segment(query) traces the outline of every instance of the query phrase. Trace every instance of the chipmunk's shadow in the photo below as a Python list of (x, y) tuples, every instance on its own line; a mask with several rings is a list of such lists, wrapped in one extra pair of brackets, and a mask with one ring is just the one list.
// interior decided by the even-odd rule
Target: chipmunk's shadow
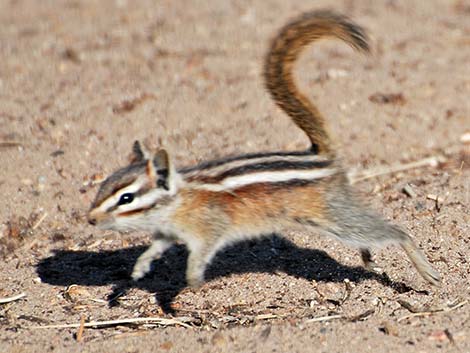
[[(112, 251), (91, 252), (57, 250), (55, 255), (44, 259), (37, 265), (37, 272), (43, 283), (65, 286), (73, 284), (92, 286), (114, 285), (114, 289), (108, 298), (110, 305), (117, 303), (114, 299), (121, 293), (132, 287), (138, 287), (156, 294), (157, 300), (165, 312), (172, 312), (171, 304), (176, 295), (186, 287), (185, 272), (188, 252), (184, 246), (176, 245), (169, 249), (161, 258), (153, 263), (153, 271), (140, 281), (134, 282), (130, 280), (130, 274), (137, 259), (146, 248), (141, 246)], [(373, 278), (396, 289), (405, 286), (405, 291), (411, 289), (402, 284), (393, 282), (385, 275), (380, 276), (361, 267), (351, 267), (340, 264), (323, 251), (299, 247), (288, 240), (274, 235), (260, 240), (239, 243), (220, 251), (206, 271), (206, 281), (233, 273), (260, 272), (272, 273), (276, 271), (281, 271), (293, 276), (310, 280), (330, 282), (340, 282), (346, 279), (355, 282)]]

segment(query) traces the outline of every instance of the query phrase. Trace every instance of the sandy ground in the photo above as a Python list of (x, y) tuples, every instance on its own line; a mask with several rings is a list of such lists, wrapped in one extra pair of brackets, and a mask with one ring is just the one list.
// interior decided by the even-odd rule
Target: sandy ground
[[(460, 141), (470, 130), (470, 2), (457, 0), (407, 1), (130, 1), (123, 0), (69, 1), (5, 0), (0, 2), (0, 191), (2, 198), (0, 217), (0, 298), (26, 293), (23, 299), (0, 305), (0, 352), (112, 352), (189, 351), (260, 352), (392, 352), (470, 351), (469, 146)], [(291, 17), (303, 11), (327, 6), (347, 14), (369, 30), (373, 44), (373, 55), (367, 59), (339, 43), (322, 43), (307, 51), (297, 66), (299, 83), (329, 118), (331, 131), (347, 169), (360, 171), (415, 161), (432, 156), (443, 155), (446, 160), (437, 166), (420, 168), (365, 180), (357, 184), (373, 207), (385, 217), (409, 230), (443, 276), (442, 285), (435, 289), (424, 282), (396, 247), (377, 251), (377, 259), (387, 275), (379, 276), (362, 269), (357, 251), (316, 235), (293, 233), (237, 245), (221, 252), (207, 272), (208, 282), (199, 290), (187, 290), (183, 278), (187, 253), (183, 246), (172, 247), (155, 266), (155, 271), (139, 284), (129, 282), (129, 272), (150, 239), (148, 234), (121, 234), (100, 231), (86, 224), (84, 216), (96, 192), (94, 182), (126, 163), (133, 140), (140, 139), (152, 147), (163, 145), (170, 150), (178, 166), (228, 154), (285, 149), (301, 149), (307, 146), (306, 137), (271, 103), (260, 78), (261, 63), (269, 38)], [(38, 326), (122, 319), (141, 317), (163, 318), (160, 322), (95, 328), (42, 328)], [(414, 192), (411, 198), (402, 191), (408, 183)]]

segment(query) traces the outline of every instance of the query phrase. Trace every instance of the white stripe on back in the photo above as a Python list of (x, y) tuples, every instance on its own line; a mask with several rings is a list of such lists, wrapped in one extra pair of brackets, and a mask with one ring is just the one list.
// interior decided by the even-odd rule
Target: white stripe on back
[(319, 179), (330, 176), (337, 173), (337, 169), (331, 168), (329, 169), (323, 168), (311, 170), (295, 170), (259, 172), (235, 176), (225, 178), (221, 182), (217, 183), (198, 184), (194, 185), (197, 188), (205, 189), (213, 191), (219, 191), (235, 189), (252, 184), (269, 183), (274, 183), (287, 182), (293, 180), (306, 180), (304, 181)]
[(329, 160), (323, 156), (313, 155), (275, 155), (273, 156), (261, 157), (241, 159), (239, 160), (233, 160), (213, 167), (209, 167), (201, 169), (196, 169), (189, 172), (183, 173), (184, 177), (187, 178), (195, 176), (212, 177), (216, 176), (228, 170), (244, 166), (280, 161), (293, 163), (298, 162), (325, 162)]

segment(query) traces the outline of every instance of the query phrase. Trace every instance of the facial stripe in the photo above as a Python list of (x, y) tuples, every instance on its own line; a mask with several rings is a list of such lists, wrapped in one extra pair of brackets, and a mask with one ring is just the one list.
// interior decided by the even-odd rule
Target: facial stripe
[(272, 183), (272, 184), (279, 183), (284, 183), (292, 181), (313, 181), (331, 176), (338, 172), (333, 168), (329, 169), (325, 168), (309, 170), (289, 170), (277, 171), (259, 172), (240, 175), (228, 177), (217, 183), (207, 183), (196, 185), (194, 187), (215, 191), (232, 190), (253, 184)]
[(156, 206), (156, 203), (155, 203), (148, 205), (148, 206), (135, 209), (133, 209), (123, 212), (119, 213), (119, 216), (127, 217), (139, 213), (144, 212), (153, 208)]
[(124, 208), (119, 214), (119, 216), (130, 216), (137, 213), (144, 213), (149, 210), (153, 209), (157, 209), (170, 204), (174, 200), (174, 196), (166, 195), (162, 195), (162, 192), (158, 193), (148, 193), (151, 195), (145, 195), (147, 196), (145, 200), (143, 200), (133, 207), (128, 207)]
[(149, 183), (146, 177), (139, 177), (134, 180), (134, 182), (116, 191), (107, 198), (102, 201), (101, 205), (96, 206), (103, 211), (111, 211), (117, 208), (117, 204), (121, 196), (126, 193), (131, 193), (135, 194), (143, 187)]
[(123, 188), (129, 187), (131, 185), (135, 182), (136, 178), (135, 178), (131, 180), (125, 180), (125, 181), (115, 185), (113, 185), (113, 189), (107, 190), (106, 194), (103, 192), (98, 193), (97, 197), (93, 204), (92, 208), (94, 208), (98, 206), (104, 202), (109, 196), (107, 198), (107, 194), (108, 195), (112, 196), (113, 195), (118, 191)]
[[(157, 189), (147, 189), (147, 192), (139, 194), (140, 190), (136, 192), (135, 195), (140, 194), (134, 198), (133, 202), (126, 204), (120, 205), (112, 209), (121, 212), (125, 212), (134, 210), (139, 209), (143, 209), (147, 208), (151, 205), (157, 203), (163, 196), (168, 195), (166, 191), (161, 189)], [(112, 210), (107, 210), (110, 211)]]
[(145, 169), (146, 162), (142, 162), (136, 163), (120, 169), (108, 177), (101, 185), (95, 200), (92, 205), (92, 208), (98, 208), (102, 206), (102, 204), (114, 194), (120, 190), (132, 184), (141, 176)]

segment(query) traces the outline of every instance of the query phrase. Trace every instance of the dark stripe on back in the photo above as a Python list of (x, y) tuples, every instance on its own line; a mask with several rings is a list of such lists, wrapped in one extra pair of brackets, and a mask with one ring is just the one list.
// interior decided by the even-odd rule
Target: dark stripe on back
[(289, 188), (304, 187), (313, 185), (317, 185), (325, 181), (322, 179), (313, 179), (309, 180), (299, 179), (289, 179), (291, 180), (276, 182), (264, 182), (249, 184), (238, 187), (231, 190), (233, 193), (242, 192), (254, 188), (258, 188), (262, 187), (268, 189), (272, 192), (279, 190), (285, 190)]
[(245, 154), (241, 155), (228, 157), (226, 158), (203, 162), (195, 166), (182, 168), (178, 171), (183, 174), (206, 169), (217, 167), (230, 162), (246, 160), (265, 157), (269, 157), (278, 156), (283, 157), (294, 156), (303, 156), (316, 155), (310, 149), (305, 151), (294, 151), (288, 152), (282, 151), (276, 152), (254, 153)]
[(297, 170), (307, 170), (316, 169), (320, 168), (327, 167), (333, 163), (330, 161), (321, 161), (301, 162), (279, 161), (271, 161), (273, 162), (258, 163), (245, 165), (228, 170), (210, 179), (216, 181), (220, 181), (226, 178), (236, 176), (248, 174), (252, 174), (258, 172), (267, 172)]

